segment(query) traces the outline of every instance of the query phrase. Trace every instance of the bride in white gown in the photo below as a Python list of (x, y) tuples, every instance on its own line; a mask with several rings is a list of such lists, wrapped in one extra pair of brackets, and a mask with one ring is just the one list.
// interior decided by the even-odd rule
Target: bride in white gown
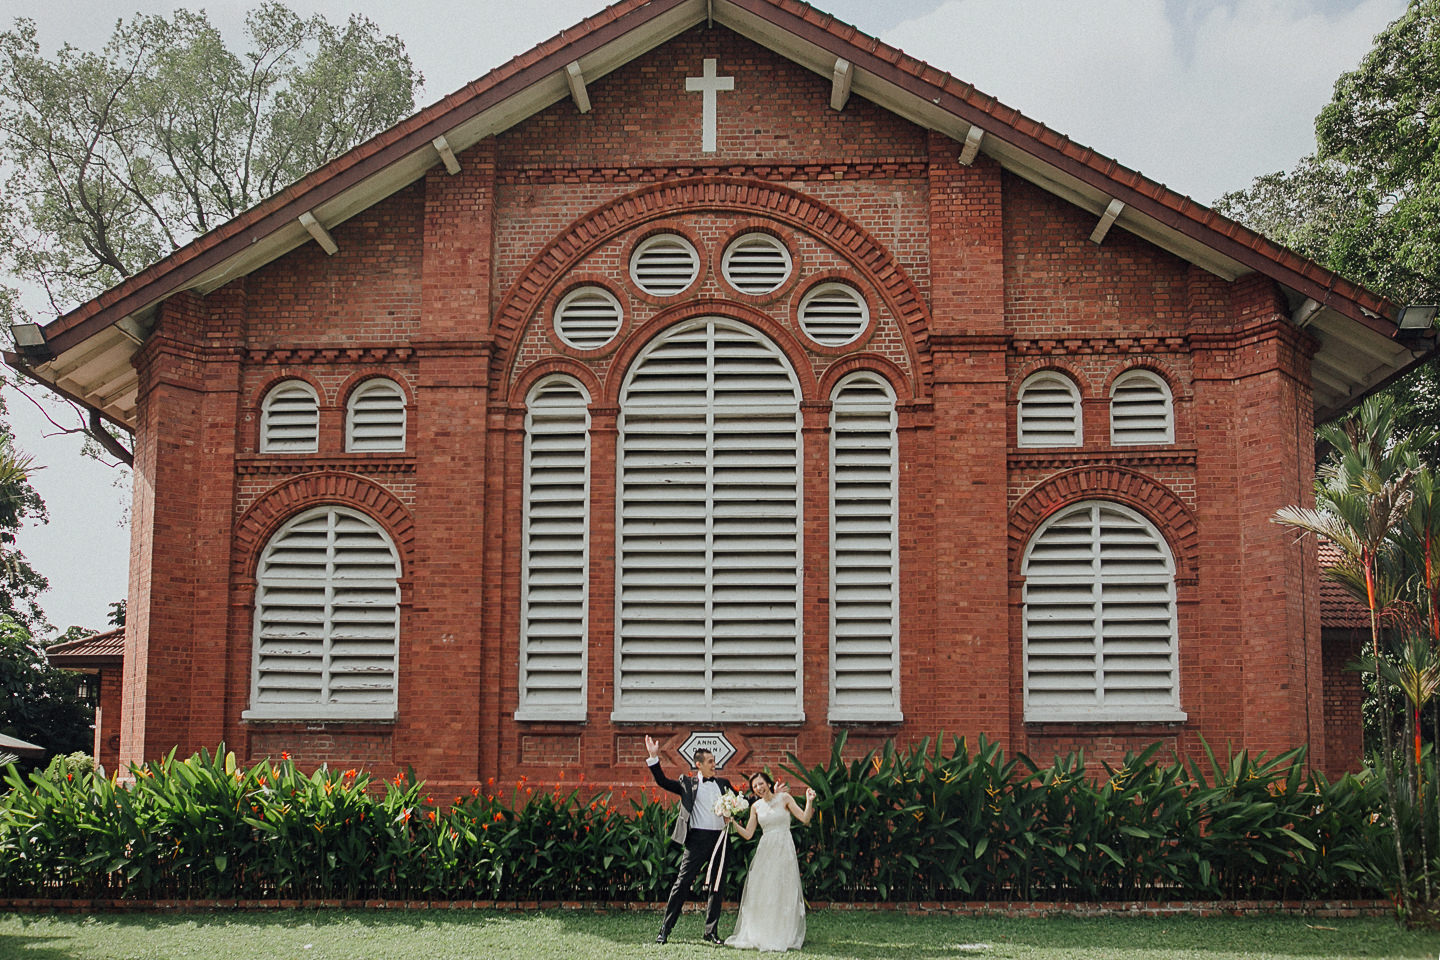
[(743, 827), (731, 819), (731, 826), (747, 840), (753, 836), (758, 823), (763, 832), (752, 859), (742, 894), (734, 933), (725, 942), (730, 946), (770, 951), (799, 950), (803, 945), (806, 931), (805, 906), (795, 845), (790, 834), (791, 816), (806, 824), (811, 816), (815, 792), (807, 787), (803, 811), (788, 793), (774, 791), (772, 778), (762, 772), (751, 776), (751, 786), (758, 799), (751, 806), (748, 821)]

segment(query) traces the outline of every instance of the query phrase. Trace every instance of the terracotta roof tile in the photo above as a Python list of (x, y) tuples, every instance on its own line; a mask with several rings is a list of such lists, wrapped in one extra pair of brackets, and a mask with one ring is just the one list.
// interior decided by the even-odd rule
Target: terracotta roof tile
[(80, 639), (50, 646), (45, 651), (47, 660), (56, 666), (64, 668), (113, 664), (118, 665), (123, 660), (125, 632), (123, 627)]
[(1368, 629), (1370, 624), (1368, 610), (1358, 602), (1347, 589), (1324, 574), (1324, 570), (1340, 563), (1342, 556), (1340, 549), (1330, 541), (1321, 539), (1319, 543), (1319, 559), (1322, 570), (1320, 585), (1321, 601), (1321, 628)]
[[(1145, 213), (1181, 230), (1188, 224), (1208, 235), (1229, 240), (1288, 274), (1310, 281), (1345, 301), (1329, 304), (1357, 321), (1391, 333), (1389, 321), (1377, 322), (1369, 314), (1387, 318), (1395, 316), (1394, 304), (1308, 261), (1153, 180), (1057, 133), (967, 84), (805, 3), (790, 0), (732, 0), (737, 6), (790, 30), (805, 23), (837, 42), (842, 54), (870, 56), (895, 68), (926, 89), (921, 94), (956, 114), (956, 109), (935, 92), (953, 97), (962, 108), (956, 116), (981, 123), (988, 133), (1001, 134), (1044, 162), (1068, 161), (1119, 187), (1128, 187), (1152, 203)], [(46, 326), (48, 340), (76, 328), (173, 273), (175, 280), (146, 293), (144, 300), (168, 297), (187, 280), (180, 270), (231, 238), (254, 229), (273, 231), (299, 214), (289, 206), (316, 207), (339, 187), (326, 188), (345, 173), (356, 179), (420, 145), (403, 142), (418, 133), (437, 133), (484, 108), (477, 102), (488, 96), (501, 97), (501, 89), (518, 77), (528, 84), (541, 78), (523, 75), (557, 53), (587, 42), (598, 32), (638, 13), (642, 21), (673, 8), (678, 0), (622, 0), (532, 48), (315, 171), (222, 226), (202, 236)], [(110, 323), (143, 304), (129, 303), (121, 311), (98, 322)], [(376, 159), (399, 143), (403, 153), (382, 160)], [(1218, 250), (1232, 257), (1239, 250)], [(1200, 242), (1214, 245), (1202, 234)]]

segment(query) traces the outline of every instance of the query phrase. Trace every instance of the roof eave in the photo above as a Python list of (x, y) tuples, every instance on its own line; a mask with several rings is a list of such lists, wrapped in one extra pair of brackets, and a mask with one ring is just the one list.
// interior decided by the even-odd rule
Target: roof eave
[[(1114, 200), (1125, 204), (1114, 224), (1228, 281), (1256, 271), (1272, 278), (1297, 299), (1312, 299), (1324, 313), (1367, 328), (1369, 337), (1392, 341), (1391, 357), (1403, 366), (1383, 372), (1387, 381), (1424, 359), (1396, 342), (1395, 306), (1154, 182), (1065, 138), (961, 82), (795, 0), (623, 0), (571, 31), (565, 32), (418, 113), (46, 327), (46, 338), (57, 357), (26, 372), (77, 396), (93, 393), (79, 377), (98, 349), (134, 353), (158, 304), (182, 290), (209, 292), (280, 257), (312, 239), (302, 215), (329, 229), (418, 180), (443, 159), (434, 142), (441, 136), (459, 153), (571, 95), (565, 68), (575, 62), (590, 83), (709, 18), (819, 74), (831, 78), (838, 58), (852, 64), (852, 91), (917, 124), (962, 142), (974, 125), (985, 132), (980, 149), (1007, 169), (1099, 217)], [(84, 401), (125, 425), (133, 424), (133, 386), (117, 363), (99, 372), (108, 393)], [(1355, 370), (1331, 391), (1336, 400), (1375, 390), (1376, 371)], [(89, 343), (92, 339), (122, 324), (132, 342)], [(1433, 355), (1435, 340), (1431, 334), (1421, 354)]]

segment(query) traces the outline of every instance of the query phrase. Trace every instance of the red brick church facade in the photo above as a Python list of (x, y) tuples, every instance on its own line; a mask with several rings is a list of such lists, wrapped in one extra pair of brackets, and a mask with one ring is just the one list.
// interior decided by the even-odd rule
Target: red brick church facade
[(1338, 681), (1322, 649), (1316, 554), (1269, 520), (1277, 507), (1309, 499), (1314, 425), (1416, 358), (1396, 337), (1391, 305), (806, 6), (782, 0), (688, 3), (621, 3), (454, 94), (46, 329), (50, 356), (11, 359), (135, 431), (135, 489), (129, 608), (118, 732), (121, 763), (224, 743), (239, 753), (391, 772), (408, 765), (437, 785), (510, 777), (642, 781), (643, 736), (721, 732), (739, 749), (730, 769), (822, 758), (842, 728), (855, 749), (938, 734), (985, 735), (1041, 758), (1078, 747), (1106, 760), (1159, 739), (1188, 755), (1207, 741), (1273, 751), (1307, 744), (1312, 763), (1333, 772), (1355, 765), (1357, 731), (1326, 722), (1326, 691)]

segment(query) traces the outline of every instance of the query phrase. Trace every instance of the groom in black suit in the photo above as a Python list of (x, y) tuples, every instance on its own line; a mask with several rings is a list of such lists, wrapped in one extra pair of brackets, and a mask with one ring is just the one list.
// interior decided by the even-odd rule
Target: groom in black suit
[(696, 875), (703, 868), (713, 865), (713, 870), (707, 870), (708, 900), (703, 940), (719, 945), (718, 922), (722, 906), (728, 835), (725, 822), (713, 810), (722, 793), (735, 791), (727, 779), (715, 777), (715, 759), (712, 752), (703, 748), (696, 751), (693, 758), (697, 774), (681, 776), (678, 780), (669, 778), (660, 767), (658, 741), (647, 735), (645, 739), (649, 769), (657, 785), (680, 796), (680, 806), (672, 838), (683, 847), (678, 873), (669, 895), (657, 943), (665, 944), (680, 914)]

